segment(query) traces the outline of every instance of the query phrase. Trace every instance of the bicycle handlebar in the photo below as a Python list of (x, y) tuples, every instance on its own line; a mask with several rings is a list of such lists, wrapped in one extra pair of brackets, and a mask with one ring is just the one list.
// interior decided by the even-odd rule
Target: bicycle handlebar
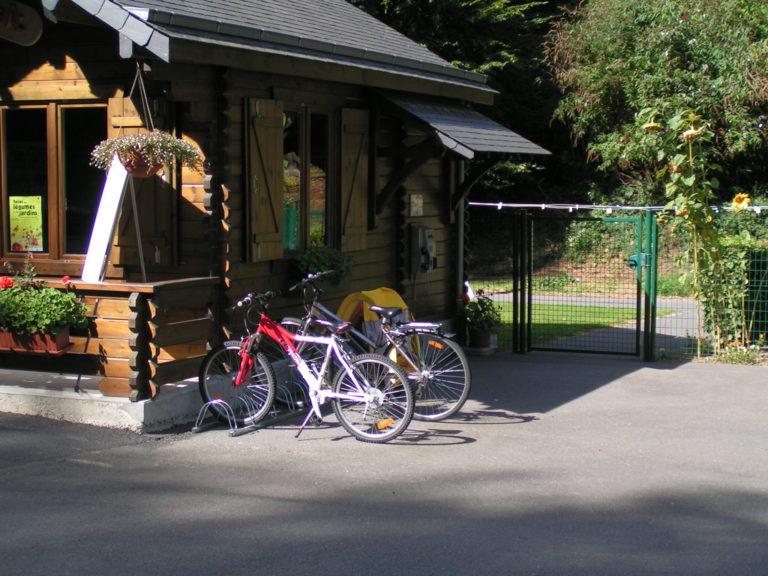
[(263, 293), (249, 293), (235, 303), (232, 309), (236, 309), (250, 306), (255, 304), (262, 305), (266, 304), (270, 300), (278, 295), (280, 293), (273, 291), (268, 291)]
[(299, 288), (300, 288), (309, 284), (314, 287), (314, 283), (319, 280), (327, 276), (334, 274), (336, 272), (333, 270), (328, 270), (319, 272), (306, 274), (307, 276), (289, 288), (289, 291), (292, 292)]

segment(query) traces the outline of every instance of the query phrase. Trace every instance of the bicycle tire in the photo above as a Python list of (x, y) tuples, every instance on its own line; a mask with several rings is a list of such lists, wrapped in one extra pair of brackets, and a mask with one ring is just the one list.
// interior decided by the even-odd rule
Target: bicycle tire
[(241, 360), (240, 355), (241, 343), (237, 341), (228, 341), (208, 352), (201, 365), (199, 375), (199, 388), (203, 401), (209, 403), (209, 411), (222, 423), (240, 427), (254, 424), (263, 419), (272, 407), (275, 396), (275, 376), (270, 363), (262, 353), (256, 353), (250, 379), (247, 383), (236, 387), (234, 381), (238, 373)]
[(462, 408), (470, 393), (471, 387), (471, 373), (466, 354), (457, 343), (441, 335), (425, 332), (414, 332), (406, 336), (405, 347), (415, 365), (419, 367), (418, 372), (413, 370), (412, 366), (406, 359), (401, 357), (401, 352), (393, 345), (387, 348), (385, 355), (404, 368), (414, 385), (415, 406), (413, 419), (424, 421), (437, 421), (445, 419), (453, 415)]
[(351, 374), (346, 370), (340, 370), (334, 380), (333, 391), (340, 394), (359, 394), (360, 390), (356, 381), (367, 388), (362, 392), (373, 396), (370, 401), (333, 398), (332, 404), (334, 412), (340, 424), (356, 439), (364, 442), (377, 443), (387, 442), (401, 435), (409, 425), (413, 415), (414, 403), (412, 391), (405, 371), (392, 361), (378, 354), (363, 354), (353, 358), (350, 363)]

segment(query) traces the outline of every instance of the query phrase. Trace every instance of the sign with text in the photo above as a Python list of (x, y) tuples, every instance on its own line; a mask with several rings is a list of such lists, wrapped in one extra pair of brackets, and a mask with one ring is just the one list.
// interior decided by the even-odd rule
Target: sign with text
[(9, 196), (10, 249), (14, 252), (43, 252), (43, 205), (41, 196)]

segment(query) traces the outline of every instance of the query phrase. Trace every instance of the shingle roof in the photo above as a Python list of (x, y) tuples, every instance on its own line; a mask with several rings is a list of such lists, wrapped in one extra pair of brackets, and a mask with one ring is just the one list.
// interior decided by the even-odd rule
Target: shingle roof
[[(69, 0), (96, 17), (133, 43), (143, 47), (166, 61), (173, 61), (172, 40), (182, 40), (237, 48), (387, 72), (392, 74), (470, 88), (478, 93), (494, 92), (486, 84), (483, 75), (459, 69), (415, 42), (343, 0)], [(406, 98), (390, 98), (401, 108), (431, 127), (444, 146), (470, 159), (477, 153), (549, 154), (545, 150), (471, 109)], [(44, 7), (53, 12), (60, 0), (41, 0)]]
[[(198, 42), (223, 44), (248, 49), (337, 62), (342, 64), (361, 66), (468, 86), (488, 92), (484, 75), (460, 69), (344, 0), (71, 0), (113, 27), (138, 45), (146, 47), (168, 61), (173, 57), (166, 38), (186, 39)], [(59, 0), (43, 0), (43, 4), (55, 3)]]

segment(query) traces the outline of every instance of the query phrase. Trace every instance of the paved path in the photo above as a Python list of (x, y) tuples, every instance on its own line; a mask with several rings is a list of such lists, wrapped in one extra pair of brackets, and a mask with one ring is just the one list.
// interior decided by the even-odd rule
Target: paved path
[(472, 358), (475, 389), (464, 413), (442, 423), (415, 423), (399, 441), (383, 446), (358, 443), (333, 422), (308, 430), (296, 441), (294, 422), (233, 438), (225, 430), (145, 436), (0, 413), (0, 572), (5, 576), (65, 574), (111, 576), (146, 574), (197, 576), (219, 574), (336, 576), (401, 575), (586, 575), (763, 576), (768, 565), (768, 419), (767, 368), (703, 364), (642, 363), (631, 359), (541, 354)]

